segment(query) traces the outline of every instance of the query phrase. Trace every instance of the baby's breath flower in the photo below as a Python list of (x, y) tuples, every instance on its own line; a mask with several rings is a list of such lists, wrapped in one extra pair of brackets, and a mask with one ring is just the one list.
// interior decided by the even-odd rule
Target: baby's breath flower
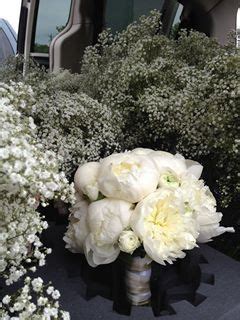
[[(17, 291), (12, 297), (8, 296), (4, 297), (1, 304), (0, 315), (0, 319), (21, 319), (25, 320), (30, 319), (36, 320), (53, 318), (61, 320), (69, 320), (70, 316), (68, 312), (61, 310), (58, 299), (60, 295), (59, 291), (49, 284), (45, 285), (42, 279), (38, 277), (32, 280), (28, 277), (24, 281), (24, 286)], [(50, 287), (52, 295), (47, 294)]]

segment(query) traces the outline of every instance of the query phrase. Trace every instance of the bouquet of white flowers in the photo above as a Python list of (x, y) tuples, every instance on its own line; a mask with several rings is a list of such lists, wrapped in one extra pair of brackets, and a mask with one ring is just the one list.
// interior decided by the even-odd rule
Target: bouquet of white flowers
[(64, 238), (67, 247), (70, 251), (84, 253), (88, 262), (92, 267), (113, 262), (119, 255), (120, 251), (131, 254), (142, 245), (148, 257), (160, 264), (172, 263), (178, 258), (183, 258), (186, 250), (192, 250), (198, 243), (209, 242), (211, 238), (226, 232), (234, 232), (234, 228), (226, 228), (218, 225), (223, 215), (216, 211), (216, 201), (209, 189), (200, 178), (203, 167), (195, 161), (187, 160), (179, 154), (173, 155), (163, 151), (154, 151), (150, 149), (137, 148), (132, 151), (111, 155), (98, 162), (89, 162), (79, 167), (75, 175), (75, 185), (78, 195), (77, 202), (71, 210), (70, 223)]

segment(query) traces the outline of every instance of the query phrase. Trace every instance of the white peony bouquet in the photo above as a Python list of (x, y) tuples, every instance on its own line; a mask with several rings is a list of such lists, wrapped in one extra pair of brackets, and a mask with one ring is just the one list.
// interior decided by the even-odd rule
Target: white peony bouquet
[(216, 201), (209, 189), (200, 178), (203, 167), (195, 161), (187, 160), (179, 154), (174, 155), (163, 151), (154, 151), (150, 149), (138, 148), (131, 151), (111, 155), (97, 162), (89, 162), (79, 167), (74, 178), (77, 200), (76, 204), (72, 207), (68, 229), (64, 237), (66, 248), (75, 253), (84, 253), (88, 262), (92, 267), (113, 262), (121, 252), (132, 254), (138, 247), (143, 246), (146, 253), (151, 259), (161, 264), (172, 263), (178, 258), (183, 258), (186, 250), (191, 250), (199, 243), (208, 242), (214, 237), (226, 232), (234, 232), (233, 228), (220, 227), (222, 214), (216, 211)]

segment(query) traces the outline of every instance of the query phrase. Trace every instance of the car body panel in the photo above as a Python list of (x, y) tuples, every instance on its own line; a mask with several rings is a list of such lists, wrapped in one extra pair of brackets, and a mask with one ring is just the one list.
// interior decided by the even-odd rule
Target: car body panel
[[(236, 29), (236, 15), (240, 0), (143, 0), (121, 0), (120, 2), (115, 0), (68, 0), (68, 6), (65, 13), (65, 22), (61, 29), (58, 33), (54, 32), (50, 42), (44, 45), (40, 45), (37, 52), (35, 43), (39, 25), (38, 20), (39, 11), (44, 16), (41, 20), (46, 22), (57, 17), (52, 7), (55, 4), (59, 5), (58, 15), (61, 10), (60, 5), (63, 1), (31, 0), (22, 0), (22, 8), (19, 27), (18, 47), (19, 53), (23, 53), (26, 60), (31, 56), (40, 63), (44, 65), (52, 71), (56, 71), (62, 68), (68, 69), (74, 72), (80, 72), (80, 61), (86, 46), (96, 43), (99, 34), (105, 27), (111, 27), (113, 32), (122, 30), (131, 22), (136, 19), (142, 14), (148, 13), (151, 9), (156, 8), (162, 12), (163, 32), (167, 35), (171, 32), (171, 28), (176, 21), (176, 16), (180, 17), (180, 28), (193, 29), (212, 37), (216, 37), (221, 44), (226, 44), (229, 32)], [(45, 13), (40, 10), (43, 3), (45, 7)], [(179, 15), (179, 7), (181, 3), (182, 11)]]
[(8, 22), (8, 21), (4, 19), (0, 19), (0, 63), (2, 63), (10, 56), (12, 56), (16, 54), (17, 46), (17, 37), (16, 33), (12, 27)]

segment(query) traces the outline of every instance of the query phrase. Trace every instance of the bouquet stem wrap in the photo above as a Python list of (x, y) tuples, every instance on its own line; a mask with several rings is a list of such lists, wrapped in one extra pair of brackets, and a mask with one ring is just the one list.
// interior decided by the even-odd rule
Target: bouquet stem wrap
[(145, 305), (149, 303), (151, 298), (150, 284), (151, 272), (151, 259), (146, 256), (143, 258), (139, 256), (124, 255), (122, 258), (125, 264), (126, 271), (125, 272), (125, 276), (126, 294), (129, 301), (132, 305)]

